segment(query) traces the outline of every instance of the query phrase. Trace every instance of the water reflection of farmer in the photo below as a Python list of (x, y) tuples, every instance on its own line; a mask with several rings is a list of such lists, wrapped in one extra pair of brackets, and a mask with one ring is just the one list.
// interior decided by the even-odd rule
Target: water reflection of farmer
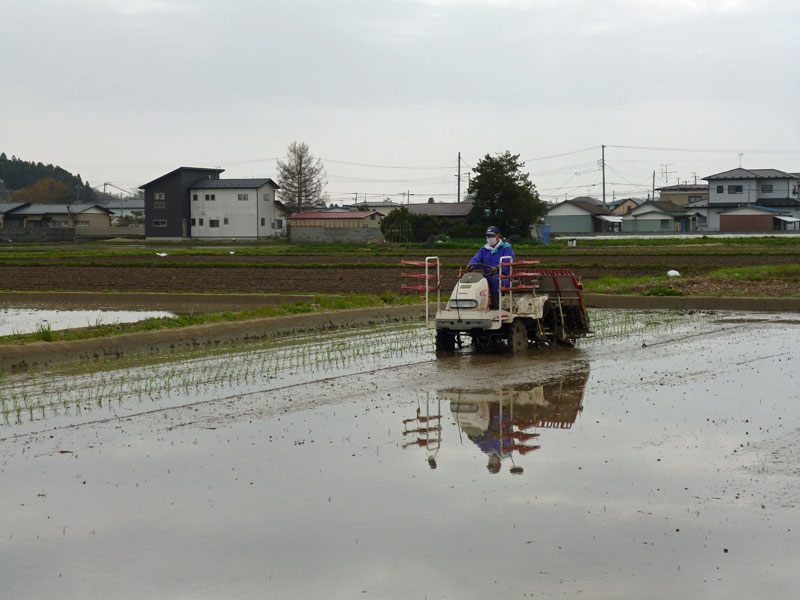
[[(486, 245), (480, 248), (473, 258), (469, 261), (468, 268), (471, 270), (475, 268), (483, 268), (486, 277), (489, 283), (491, 295), (491, 303), (493, 307), (497, 307), (498, 303), (499, 285), (499, 276), (498, 272), (501, 257), (510, 256), (513, 262), (514, 254), (511, 245), (506, 242), (502, 238), (499, 228), (493, 226), (489, 226), (486, 232)], [(503, 268), (504, 274), (508, 275), (508, 268)]]
[[(459, 425), (470, 440), (480, 448), (488, 457), (487, 470), (492, 473), (499, 473), (503, 459), (512, 457), (514, 450), (523, 455), (530, 451), (539, 449), (539, 445), (528, 445), (523, 443), (536, 438), (538, 434), (524, 432), (531, 423), (524, 419), (514, 418), (508, 404), (494, 401), (490, 402), (460, 402), (450, 407), (456, 413)], [(521, 472), (521, 468), (516, 468), (511, 472)]]

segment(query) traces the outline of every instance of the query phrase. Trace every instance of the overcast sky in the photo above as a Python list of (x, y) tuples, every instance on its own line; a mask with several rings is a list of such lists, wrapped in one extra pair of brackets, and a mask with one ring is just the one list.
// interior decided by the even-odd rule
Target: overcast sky
[(482, 156), (510, 150), (522, 159), (545, 200), (601, 193), (601, 145), (606, 144), (608, 197), (646, 196), (655, 170), (657, 186), (701, 177), (738, 166), (800, 171), (800, 76), (798, 72), (800, 3), (792, 0), (293, 0), (0, 0), (0, 49), (6, 60), (0, 72), (0, 150), (23, 159), (60, 165), (101, 188), (106, 181), (131, 189), (179, 166), (220, 166), (224, 177), (276, 177), (275, 161), (293, 140), (304, 141), (325, 162), (332, 201), (412, 194), (411, 201), (456, 199), (457, 152), (463, 153), (463, 178)]

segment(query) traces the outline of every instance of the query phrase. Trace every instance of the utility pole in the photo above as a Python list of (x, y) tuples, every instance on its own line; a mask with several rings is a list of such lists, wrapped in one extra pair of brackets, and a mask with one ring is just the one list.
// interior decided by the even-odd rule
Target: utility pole
[(460, 203), (461, 191), (461, 154), (459, 150), (458, 155), (458, 168), (457, 183), (457, 202)]
[(653, 170), (652, 179), (652, 200), (655, 201), (655, 180), (656, 174), (655, 170)]
[(601, 145), (602, 155), (601, 161), (602, 167), (602, 191), (603, 207), (606, 208), (606, 188), (605, 165), (605, 145)]

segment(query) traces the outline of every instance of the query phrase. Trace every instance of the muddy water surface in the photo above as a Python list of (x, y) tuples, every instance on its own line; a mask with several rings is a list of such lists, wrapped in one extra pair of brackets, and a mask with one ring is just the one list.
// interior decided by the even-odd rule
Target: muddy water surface
[(369, 330), (350, 336), (318, 336), (290, 346), (255, 347), (172, 365), (137, 367), (92, 376), (4, 377), (0, 389), (5, 420), (0, 428), (0, 572), (4, 598), (233, 598), (446, 598), (579, 596), (590, 598), (792, 598), (800, 585), (800, 525), (796, 516), (800, 499), (800, 407), (797, 376), (800, 327), (790, 315), (597, 313), (598, 337), (574, 349), (532, 350), (524, 356), (460, 354), (435, 358), (429, 332), (406, 329)]

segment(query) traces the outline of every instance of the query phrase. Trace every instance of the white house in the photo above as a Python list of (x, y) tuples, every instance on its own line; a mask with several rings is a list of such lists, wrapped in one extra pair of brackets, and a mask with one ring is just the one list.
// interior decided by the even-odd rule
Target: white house
[(281, 237), (286, 234), (286, 221), (281, 202), (276, 201), (276, 192), (280, 187), (270, 178), (257, 178), (253, 179), (202, 179), (193, 183), (189, 189), (190, 205), (190, 234), (192, 238), (222, 239), (239, 238), (270, 238)]
[(711, 231), (720, 230), (720, 213), (733, 208), (755, 205), (771, 209), (775, 209), (795, 217), (800, 217), (800, 173), (791, 173), (773, 169), (751, 169), (737, 168), (703, 178), (710, 183), (708, 199), (688, 203), (687, 208), (702, 214), (707, 218), (706, 228)]

